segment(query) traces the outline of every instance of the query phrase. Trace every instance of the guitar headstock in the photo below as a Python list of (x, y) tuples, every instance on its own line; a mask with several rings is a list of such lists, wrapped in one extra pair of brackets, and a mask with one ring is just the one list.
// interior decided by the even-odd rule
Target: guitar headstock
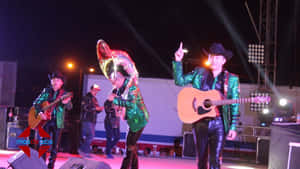
[(252, 98), (252, 102), (257, 103), (257, 104), (260, 103), (269, 103), (271, 101), (271, 97), (269, 96), (257, 96)]

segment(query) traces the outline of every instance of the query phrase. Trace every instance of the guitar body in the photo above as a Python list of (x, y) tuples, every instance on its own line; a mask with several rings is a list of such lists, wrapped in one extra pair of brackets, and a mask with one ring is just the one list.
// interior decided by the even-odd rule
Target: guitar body
[(266, 103), (268, 104), (271, 100), (270, 96), (261, 96), (244, 98), (232, 99), (223, 99), (223, 98), (219, 91), (215, 90), (203, 91), (193, 88), (189, 87), (191, 88), (184, 88), (179, 92), (178, 97), (178, 108), (177, 106), (179, 118), (185, 123), (193, 123), (204, 118), (209, 117), (216, 117), (216, 106), (228, 105), (233, 104), (242, 104), (250, 102), (259, 103)]
[[(40, 115), (35, 116), (40, 112), (36, 112), (36, 110), (34, 106), (32, 106), (29, 111), (28, 118), (28, 124), (31, 129), (37, 129), (40, 125), (40, 127), (44, 126), (47, 121), (47, 120), (42, 120), (40, 116)], [(51, 109), (49, 109), (44, 112), (48, 120), (50, 120), (51, 118)], [(46, 107), (50, 104), (49, 103), (48, 101), (44, 101), (41, 105), (43, 110), (44, 107)]]
[(216, 112), (215, 110), (216, 106), (212, 105), (209, 104), (209, 101), (214, 100), (222, 100), (222, 96), (220, 94), (217, 90), (201, 91), (199, 89), (191, 88), (183, 88), (178, 95), (177, 106), (178, 111), (178, 115), (181, 121), (185, 123), (193, 123), (204, 118), (209, 117), (216, 117)]

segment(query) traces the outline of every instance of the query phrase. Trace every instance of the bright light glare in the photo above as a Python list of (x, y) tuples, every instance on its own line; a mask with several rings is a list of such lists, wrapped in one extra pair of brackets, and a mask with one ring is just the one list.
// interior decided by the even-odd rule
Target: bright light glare
[(226, 168), (235, 169), (254, 169), (256, 168), (242, 166), (229, 166)]
[(211, 63), (207, 60), (205, 62), (205, 66), (210, 66)]
[(186, 49), (182, 49), (184, 53), (188, 53), (189, 52), (188, 49), (184, 48)]
[(4, 150), (0, 150), (0, 154), (5, 155), (15, 154), (17, 152), (15, 151), (10, 151)]
[(286, 100), (288, 99), (282, 98), (279, 100), (279, 105), (282, 106), (286, 106), (288, 101)]
[(67, 68), (71, 69), (74, 68), (74, 64), (70, 62), (67, 63)]
[(269, 113), (269, 109), (265, 108), (263, 110), (263, 114), (268, 114)]
[(93, 68), (89, 68), (89, 72), (95, 72), (95, 69)]

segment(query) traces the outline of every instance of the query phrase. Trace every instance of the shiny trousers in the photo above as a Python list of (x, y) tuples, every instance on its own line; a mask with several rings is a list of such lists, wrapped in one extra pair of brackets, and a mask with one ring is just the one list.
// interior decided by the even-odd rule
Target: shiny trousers
[(196, 144), (196, 149), (198, 161), (198, 169), (207, 169), (208, 167), (207, 162), (209, 156), (209, 168), (212, 169), (220, 169), (221, 161), (220, 159), (225, 140), (225, 137), (223, 121), (221, 117), (218, 117), (214, 119), (203, 119), (193, 124), (193, 128), (194, 140)]
[(137, 146), (137, 142), (142, 133), (142, 132), (144, 128), (143, 128), (136, 132), (135, 132), (130, 131), (130, 128), (128, 134), (127, 132), (126, 145), (126, 155), (123, 160), (122, 164), (121, 169), (138, 169), (138, 161)]
[[(46, 123), (47, 124), (43, 127), (46, 132), (50, 135), (52, 141), (52, 145), (50, 147), (50, 155), (48, 163), (48, 169), (53, 169), (56, 160), (58, 148), (61, 134), (61, 129), (59, 128), (57, 128), (56, 122), (56, 118), (54, 121), (54, 119), (50, 121)], [(42, 156), (45, 161), (46, 161), (46, 153)]]

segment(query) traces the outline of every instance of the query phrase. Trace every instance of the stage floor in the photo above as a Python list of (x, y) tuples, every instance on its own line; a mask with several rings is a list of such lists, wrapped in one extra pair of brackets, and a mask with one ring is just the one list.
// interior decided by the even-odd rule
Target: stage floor
[[(196, 159), (172, 158), (163, 158), (145, 157), (141, 156), (139, 159), (139, 163), (140, 169), (193, 169), (197, 169), (196, 164)], [(263, 165), (258, 165), (252, 162), (245, 160), (241, 160), (236, 158), (234, 159), (224, 159), (223, 161), (222, 169), (267, 169), (267, 166)], [(116, 154), (114, 159), (106, 159), (104, 155), (95, 154), (88, 160), (93, 160), (105, 162), (110, 165), (112, 169), (119, 169), (122, 161), (122, 156)], [(17, 152), (17, 151), (0, 150), (0, 167), (4, 167), (7, 168), (9, 164), (8, 164), (7, 160)], [(74, 157), (79, 157), (79, 155), (66, 153), (58, 153), (58, 157), (55, 165), (55, 169), (59, 169), (69, 158)]]

